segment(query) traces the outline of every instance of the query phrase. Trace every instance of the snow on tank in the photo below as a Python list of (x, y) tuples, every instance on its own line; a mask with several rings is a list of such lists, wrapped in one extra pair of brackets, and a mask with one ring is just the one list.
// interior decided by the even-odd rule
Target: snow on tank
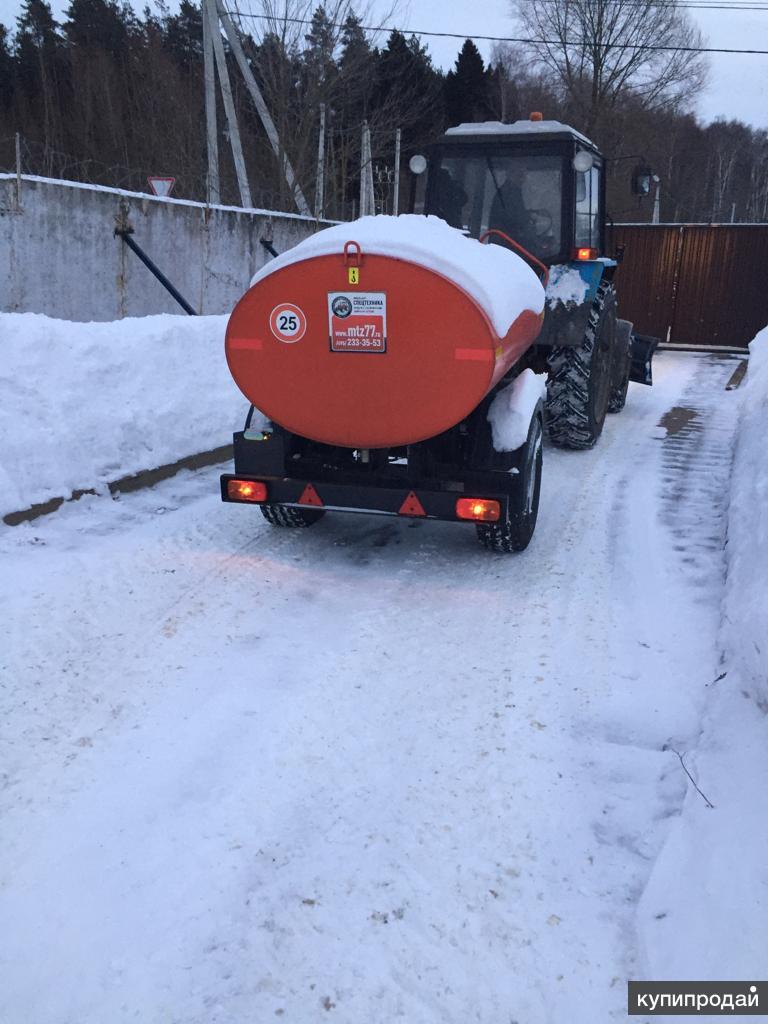
[(482, 135), (511, 136), (537, 135), (564, 136), (577, 139), (590, 147), (594, 147), (594, 143), (585, 136), (571, 127), (560, 122), (552, 120), (530, 120), (526, 119), (510, 123), (491, 121), (472, 123), (464, 123), (446, 130), (445, 135), (450, 136)]
[(486, 313), (499, 337), (503, 338), (524, 309), (539, 313), (544, 309), (544, 291), (535, 272), (515, 253), (501, 245), (488, 245), (466, 236), (438, 217), (407, 214), (398, 216), (379, 215), (363, 217), (353, 222), (339, 224), (316, 233), (263, 266), (250, 281), (252, 286), (285, 267), (315, 257), (340, 253), (348, 240), (355, 240), (365, 254), (384, 256), (412, 262), (442, 275), (465, 290)]

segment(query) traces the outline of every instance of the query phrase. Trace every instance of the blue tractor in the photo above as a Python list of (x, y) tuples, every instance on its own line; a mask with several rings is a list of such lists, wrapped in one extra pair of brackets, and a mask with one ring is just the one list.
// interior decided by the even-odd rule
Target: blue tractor
[(614, 276), (622, 254), (606, 252), (605, 161), (595, 145), (575, 129), (534, 113), (528, 121), (467, 123), (449, 129), (426, 154), (411, 157), (413, 212), (436, 215), (472, 237), (511, 247), (535, 266), (548, 268), (547, 297), (543, 329), (526, 362), (535, 372), (548, 372), (546, 419), (550, 441), (557, 446), (574, 449), (590, 449), (600, 437), (607, 412), (619, 412), (625, 404), (629, 380), (651, 385), (651, 358), (658, 339), (635, 335), (632, 324), (618, 318)]

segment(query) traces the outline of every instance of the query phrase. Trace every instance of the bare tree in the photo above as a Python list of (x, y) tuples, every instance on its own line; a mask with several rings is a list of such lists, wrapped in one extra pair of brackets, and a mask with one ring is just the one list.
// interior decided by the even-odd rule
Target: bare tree
[(489, 66), (491, 74), (489, 100), (493, 115), (503, 122), (527, 118), (532, 110), (546, 111), (549, 118), (560, 118), (562, 101), (558, 93), (557, 82), (549, 69), (539, 66), (532, 69), (522, 45), (501, 43), (493, 45)]
[(702, 45), (702, 35), (675, 0), (566, 0), (513, 0), (513, 13), (525, 35), (536, 41), (529, 45), (537, 64), (553, 74), (582, 128), (588, 133), (595, 131), (624, 94), (632, 91), (649, 107), (685, 105), (703, 85), (706, 75), (705, 59), (695, 50)]

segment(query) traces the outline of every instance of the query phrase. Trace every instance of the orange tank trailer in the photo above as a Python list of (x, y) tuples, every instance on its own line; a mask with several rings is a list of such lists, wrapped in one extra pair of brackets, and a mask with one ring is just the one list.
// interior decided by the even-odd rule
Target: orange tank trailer
[(500, 339), (486, 314), (468, 293), (441, 274), (409, 261), (382, 255), (366, 255), (349, 242), (344, 253), (311, 257), (278, 270), (256, 283), (235, 306), (226, 331), (226, 356), (232, 376), (245, 397), (271, 420), (290, 432), (325, 444), (358, 449), (376, 449), (411, 444), (436, 436), (465, 419), (537, 338), (544, 315), (525, 309)]

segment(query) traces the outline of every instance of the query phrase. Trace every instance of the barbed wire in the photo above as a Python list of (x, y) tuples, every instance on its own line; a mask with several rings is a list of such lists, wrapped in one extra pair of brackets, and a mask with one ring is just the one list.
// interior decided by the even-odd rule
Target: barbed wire
[[(99, 186), (152, 195), (147, 179), (158, 171), (157, 167), (148, 168), (119, 163), (110, 163), (87, 156), (79, 156), (41, 142), (19, 136), (20, 170), (22, 174)], [(325, 170), (327, 195), (324, 214), (335, 219), (347, 219), (354, 211), (357, 202), (355, 180), (341, 174), (341, 160), (333, 161), (330, 157), (330, 145), (336, 136), (356, 143), (361, 137), (362, 123), (348, 129), (327, 128)], [(371, 135), (392, 144), (377, 146), (371, 158), (377, 173), (377, 206), (382, 213), (391, 206), (394, 175), (394, 131), (371, 129)], [(181, 170), (166, 167), (159, 170), (167, 172), (175, 171), (176, 187), (172, 197), (205, 203), (208, 193), (208, 176), (204, 170)], [(253, 208), (273, 210), (277, 212), (296, 212), (293, 200), (288, 190), (273, 189), (253, 182), (252, 172), (250, 189)], [(219, 204), (241, 208), (239, 189), (235, 172), (225, 167), (219, 170)], [(16, 173), (16, 135), (0, 136), (0, 172)], [(333, 195), (333, 180), (346, 178), (349, 196)], [(357, 170), (357, 146), (347, 149), (347, 166), (351, 162)], [(311, 180), (311, 191), (316, 183)]]

